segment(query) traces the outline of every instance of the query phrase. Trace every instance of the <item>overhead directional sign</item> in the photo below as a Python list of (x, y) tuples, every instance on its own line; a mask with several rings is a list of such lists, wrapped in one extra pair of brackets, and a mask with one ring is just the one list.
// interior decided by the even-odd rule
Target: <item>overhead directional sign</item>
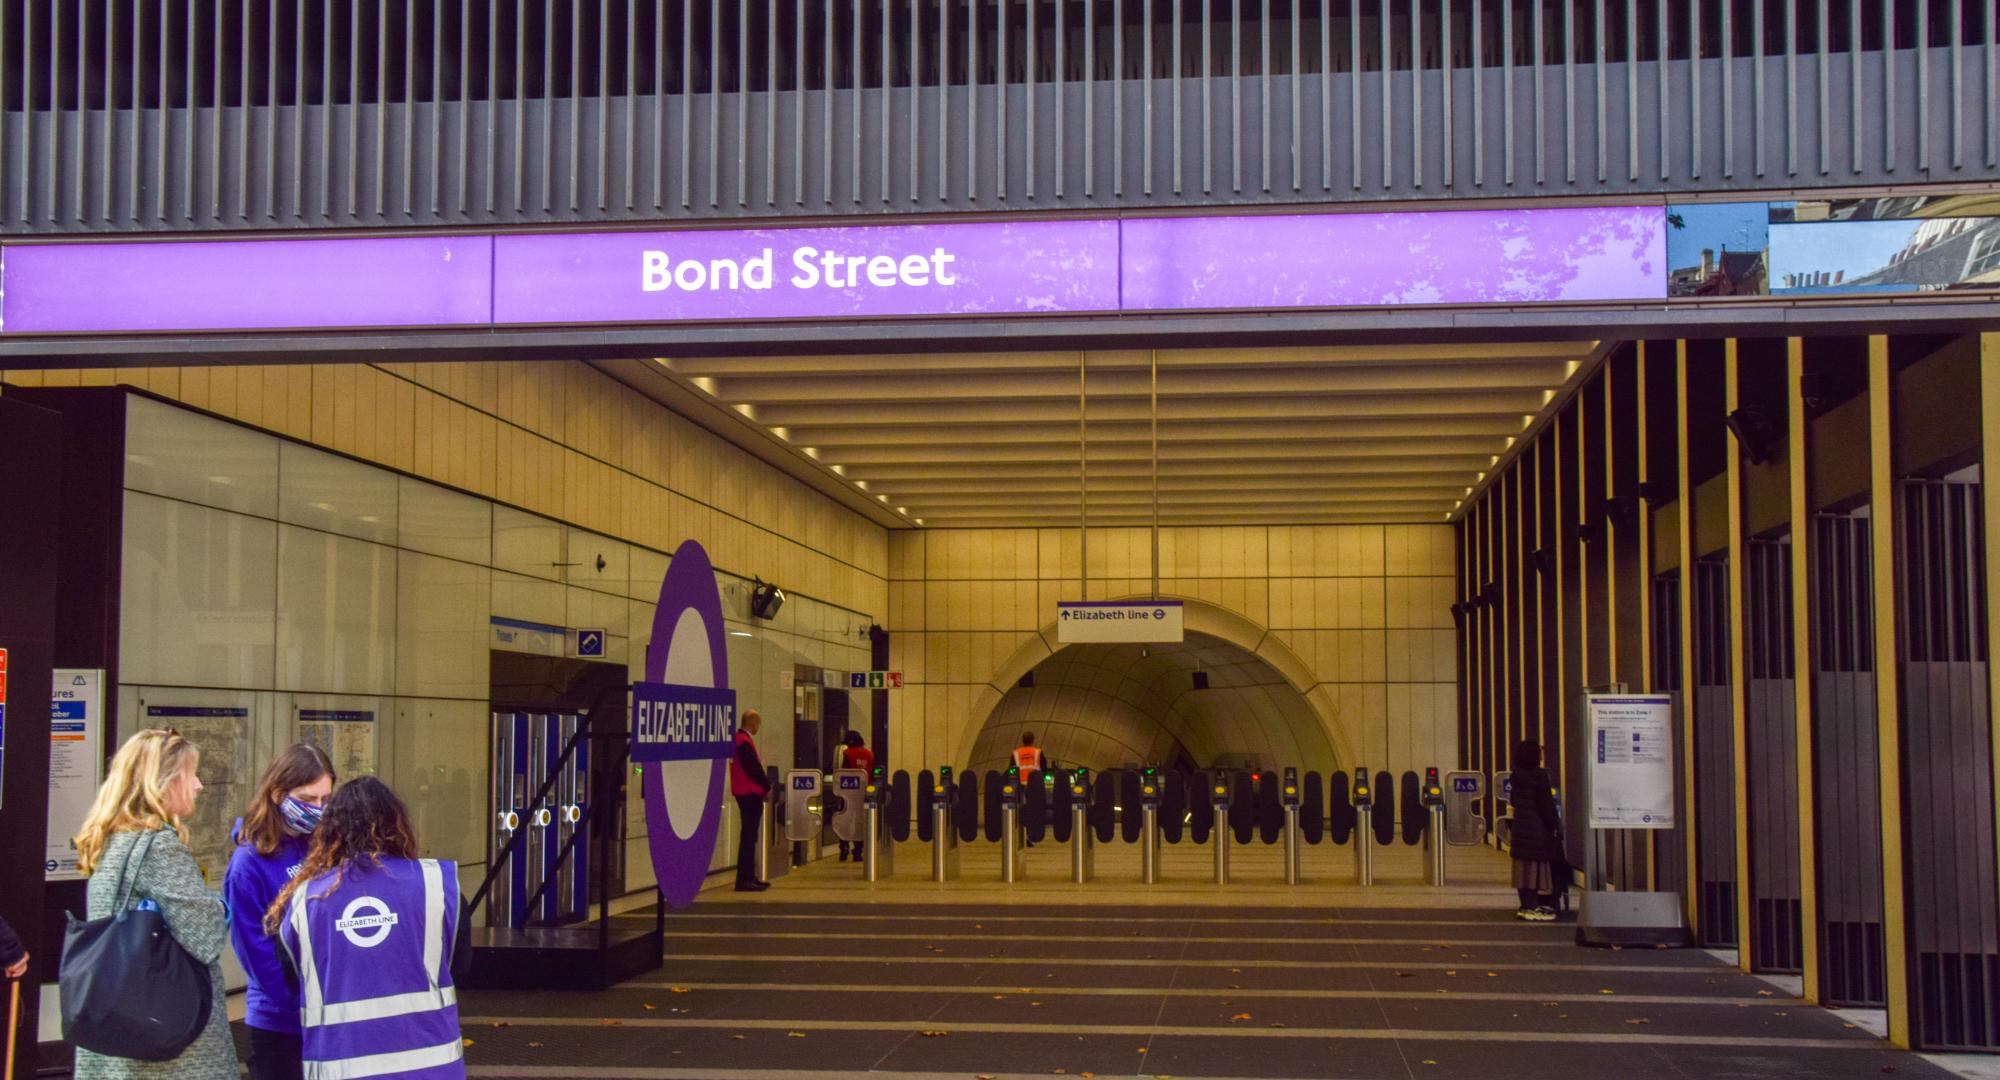
[(849, 674), (848, 689), (899, 690), (903, 688), (903, 673), (899, 671), (876, 670), (863, 672), (853, 672)]
[(602, 658), (605, 654), (606, 630), (599, 628), (576, 630), (576, 655), (580, 658)]
[(1177, 643), (1184, 639), (1184, 604), (1177, 600), (1139, 600), (1135, 601), (1096, 601), (1059, 602), (1057, 616), (1058, 642), (1063, 643)]

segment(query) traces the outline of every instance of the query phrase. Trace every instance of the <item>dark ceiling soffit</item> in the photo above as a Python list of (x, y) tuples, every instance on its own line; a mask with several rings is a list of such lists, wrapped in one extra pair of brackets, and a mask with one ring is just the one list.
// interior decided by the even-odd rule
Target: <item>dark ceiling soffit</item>
[(1542, 307), (1382, 311), (1114, 316), (907, 321), (711, 323), (649, 326), (132, 336), (0, 338), (0, 369), (108, 366), (176, 366), (201, 363), (355, 362), (469, 360), (628, 359), (697, 352), (709, 356), (804, 352), (865, 353), (1008, 348), (1173, 348), (1355, 343), (1572, 340), (1878, 333), (1920, 327), (1926, 332), (1963, 333), (2000, 328), (2000, 306), (1984, 297), (1835, 303), (1757, 302), (1610, 308)]
[(602, 373), (819, 492), (834, 503), (886, 529), (915, 528), (913, 521), (895, 513), (819, 463), (808, 458), (760, 425), (692, 386), (651, 360), (618, 359), (592, 363)]

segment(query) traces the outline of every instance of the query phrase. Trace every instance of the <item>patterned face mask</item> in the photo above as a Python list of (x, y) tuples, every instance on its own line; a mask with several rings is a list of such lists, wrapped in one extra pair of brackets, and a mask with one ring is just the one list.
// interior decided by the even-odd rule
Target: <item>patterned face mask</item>
[(295, 797), (287, 796), (280, 805), (281, 813), (290, 831), (298, 835), (310, 835), (320, 823), (323, 813), (323, 807), (305, 803)]

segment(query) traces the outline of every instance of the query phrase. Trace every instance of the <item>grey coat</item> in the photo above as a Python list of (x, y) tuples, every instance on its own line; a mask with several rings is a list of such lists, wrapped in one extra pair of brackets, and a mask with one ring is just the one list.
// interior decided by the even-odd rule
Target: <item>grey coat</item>
[[(224, 998), (224, 976), (218, 959), (227, 939), (227, 913), (219, 894), (207, 888), (193, 856), (170, 827), (156, 831), (141, 863), (133, 867), (132, 902), (149, 899), (157, 904), (174, 938), (208, 970), (213, 1000), (208, 1026), (178, 1058), (162, 1062), (145, 1062), (76, 1050), (75, 1080), (235, 1080), (239, 1071)], [(112, 835), (87, 886), (87, 919), (109, 917), (129, 861), (143, 833), (135, 830)]]

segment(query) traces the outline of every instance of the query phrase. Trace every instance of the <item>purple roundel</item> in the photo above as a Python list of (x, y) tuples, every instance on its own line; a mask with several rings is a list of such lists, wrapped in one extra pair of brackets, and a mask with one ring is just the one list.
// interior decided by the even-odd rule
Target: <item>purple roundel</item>
[[(706, 878), (721, 820), (729, 744), (710, 740), (702, 756), (635, 762), (642, 774), (650, 852), (657, 881), (665, 902), (677, 908), (691, 904)], [(675, 551), (663, 580), (644, 671), (648, 682), (720, 690), (729, 688), (725, 630), (714, 570), (702, 546), (690, 539)]]

